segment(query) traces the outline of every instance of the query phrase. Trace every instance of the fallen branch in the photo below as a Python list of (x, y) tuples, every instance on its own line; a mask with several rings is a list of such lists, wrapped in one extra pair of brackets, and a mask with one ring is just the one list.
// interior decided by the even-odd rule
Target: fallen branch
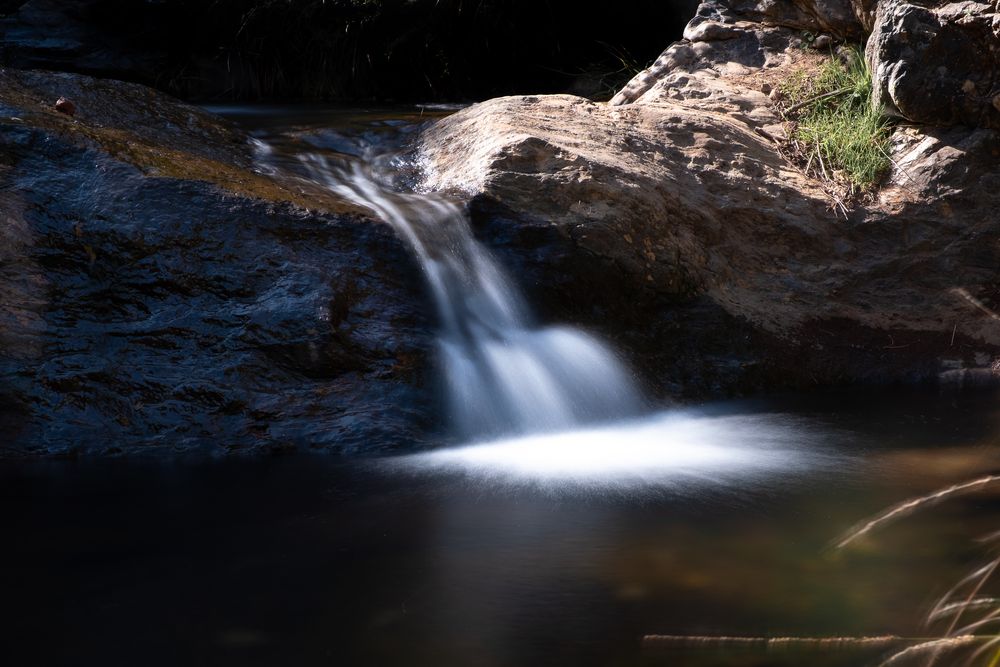
[(791, 106), (784, 110), (784, 114), (789, 114), (813, 103), (832, 97), (840, 95), (853, 91), (854, 87), (847, 87), (818, 95)]

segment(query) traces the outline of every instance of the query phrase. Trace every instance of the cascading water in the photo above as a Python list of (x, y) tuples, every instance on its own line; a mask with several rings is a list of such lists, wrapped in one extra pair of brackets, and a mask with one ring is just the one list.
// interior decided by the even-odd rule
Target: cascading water
[(651, 486), (683, 492), (708, 484), (746, 483), (833, 464), (833, 460), (817, 452), (825, 447), (826, 436), (798, 420), (779, 414), (744, 414), (741, 409), (671, 410), (653, 414), (612, 352), (592, 336), (567, 326), (545, 327), (535, 321), (516, 287), (483, 245), (475, 240), (463, 205), (439, 193), (415, 193), (394, 181), (407, 179), (414, 166), (386, 152), (374, 157), (372, 146), (382, 147), (400, 137), (390, 135), (408, 126), (380, 121), (346, 131), (328, 128), (267, 135), (274, 143), (257, 142), (259, 168), (281, 178), (299, 178), (303, 192), (321, 188), (373, 211), (405, 241), (424, 272), (441, 325), (437, 343), (450, 425), (470, 443), (394, 457), (385, 466), (413, 473), (461, 472), (492, 484), (629, 493)]
[(536, 324), (516, 287), (483, 245), (474, 238), (463, 206), (437, 193), (397, 192), (373, 170), (377, 160), (348, 163), (315, 153), (299, 156), (311, 180), (357, 204), (372, 210), (405, 240), (424, 272), (437, 309), (441, 327), (438, 344), (450, 418), (461, 435), (469, 438), (559, 430), (589, 421), (607, 420), (637, 414), (643, 402), (627, 371), (601, 342), (581, 331), (565, 326), (541, 327)]

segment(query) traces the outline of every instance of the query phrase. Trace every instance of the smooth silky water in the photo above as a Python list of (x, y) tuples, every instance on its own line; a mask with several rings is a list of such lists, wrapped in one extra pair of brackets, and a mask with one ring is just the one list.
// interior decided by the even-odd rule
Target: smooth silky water
[(598, 339), (569, 328), (539, 326), (501, 268), (473, 238), (458, 205), (442, 197), (400, 194), (366, 152), (385, 134), (405, 134), (422, 115), (336, 113), (339, 128), (329, 128), (331, 114), (248, 113), (236, 108), (233, 115), (261, 133), (262, 169), (284, 169), (370, 207), (398, 231), (421, 261), (441, 326), (439, 351), (450, 417), (467, 444), (387, 458), (340, 460), (302, 455), (272, 460), (160, 465), (118, 462), (12, 464), (0, 468), (7, 540), (0, 557), (5, 597), (5, 648), (16, 664), (451, 665), (877, 665), (878, 652), (643, 643), (644, 635), (817, 637), (923, 633), (922, 615), (933, 599), (984, 557), (972, 538), (996, 529), (995, 500), (982, 494), (948, 503), (889, 527), (856, 548), (836, 552), (830, 544), (855, 522), (896, 501), (998, 468), (998, 395), (899, 391), (784, 396), (652, 413), (630, 383), (627, 371)]

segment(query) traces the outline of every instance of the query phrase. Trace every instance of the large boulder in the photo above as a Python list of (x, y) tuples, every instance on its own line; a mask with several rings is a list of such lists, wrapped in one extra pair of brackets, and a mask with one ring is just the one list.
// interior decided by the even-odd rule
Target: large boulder
[(935, 7), (895, 0), (883, 0), (878, 4), (873, 31), (867, 43), (866, 55), (873, 73), (875, 103), (891, 114), (916, 122), (943, 126), (962, 125), (977, 127), (1000, 128), (1000, 25), (994, 3), (968, 2), (940, 3)]
[[(321, 192), (301, 192), (254, 171), (248, 138), (211, 115), (140, 86), (71, 75), (0, 71), (0, 356), (0, 456), (106, 453), (183, 455), (313, 448), (342, 452), (417, 443), (430, 423), (422, 365), (431, 335), (422, 307), (419, 276), (405, 249), (388, 228)], [(58, 113), (52, 105), (60, 95), (75, 102), (76, 116)]]
[[(616, 106), (637, 101), (658, 83), (662, 89), (666, 77), (674, 73), (682, 76), (703, 75), (703, 70), (741, 66), (768, 70), (788, 58), (787, 47), (791, 33), (815, 37), (821, 34), (841, 40), (858, 41), (863, 39), (873, 20), (874, 0), (838, 0), (831, 2), (816, 2), (812, 0), (781, 1), (763, 0), (707, 0), (701, 4), (683, 32), (684, 39), (669, 46), (654, 63), (638, 74), (611, 99), (610, 104)], [(735, 41), (737, 45), (727, 45), (723, 53), (717, 48), (710, 49), (707, 45), (723, 41)]]
[[(776, 30), (787, 29), (809, 39), (824, 37), (817, 45), (842, 41), (865, 44), (867, 62), (873, 74), (873, 103), (890, 114), (913, 122), (945, 126), (1000, 127), (1000, 18), (995, 3), (970, 1), (954, 2), (908, 2), (904, 0), (838, 0), (833, 2), (753, 0), (709, 0), (702, 3), (684, 31), (684, 40), (669, 46), (651, 66), (639, 74), (612, 99), (612, 105), (627, 104), (641, 99), (650, 89), (670, 76), (700, 75), (699, 70), (720, 65), (718, 57), (707, 64), (700, 55), (708, 49), (703, 44), (728, 40), (742, 40), (746, 48), (739, 50), (727, 48), (729, 63), (760, 68), (774, 67), (773, 56), (781, 55), (781, 49), (760, 47)], [(756, 40), (747, 39), (748, 33), (758, 36)]]
[(657, 386), (706, 391), (859, 381), (915, 380), (967, 374), (989, 378), (1000, 350), (1000, 246), (990, 240), (1000, 237), (999, 137), (993, 130), (901, 128), (894, 141), (894, 172), (883, 191), (869, 203), (844, 208), (782, 153), (781, 121), (764, 91), (774, 89), (807, 57), (799, 29), (742, 21), (672, 46), (672, 63), (608, 106), (566, 96), (502, 98), (476, 105), (441, 121), (424, 134), (422, 150), (428, 187), (458, 189), (470, 196), (479, 232), (503, 249), (540, 298), (568, 317), (601, 329), (625, 343)]

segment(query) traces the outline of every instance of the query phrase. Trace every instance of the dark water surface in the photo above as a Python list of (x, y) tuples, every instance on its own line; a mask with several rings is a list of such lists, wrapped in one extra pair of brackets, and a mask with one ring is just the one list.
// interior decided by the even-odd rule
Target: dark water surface
[[(778, 423), (803, 431), (798, 461), (743, 477), (713, 475), (714, 461), (682, 477), (626, 475), (605, 486), (596, 472), (585, 482), (563, 480), (554, 464), (544, 480), (489, 474), (489, 462), (470, 470), (425, 468), (419, 458), (341, 459), (294, 455), (266, 460), (158, 465), (120, 461), (7, 464), (0, 470), (5, 539), (0, 554), (4, 614), (2, 651), (7, 665), (692, 665), (877, 665), (879, 652), (789, 652), (657, 647), (641, 641), (648, 634), (822, 636), (924, 633), (920, 619), (933, 600), (986, 556), (972, 538), (994, 530), (1000, 507), (994, 494), (966, 496), (904, 520), (845, 552), (832, 551), (829, 543), (858, 520), (896, 501), (998, 468), (1000, 404), (995, 394), (884, 393), (826, 395), (718, 405), (685, 414), (684, 420), (752, 419), (758, 430)], [(629, 442), (611, 437), (606, 444), (612, 460)], [(656, 446), (668, 452), (678, 444), (665, 439)], [(736, 428), (724, 444), (740, 446)], [(761, 438), (750, 429), (748, 447)]]

